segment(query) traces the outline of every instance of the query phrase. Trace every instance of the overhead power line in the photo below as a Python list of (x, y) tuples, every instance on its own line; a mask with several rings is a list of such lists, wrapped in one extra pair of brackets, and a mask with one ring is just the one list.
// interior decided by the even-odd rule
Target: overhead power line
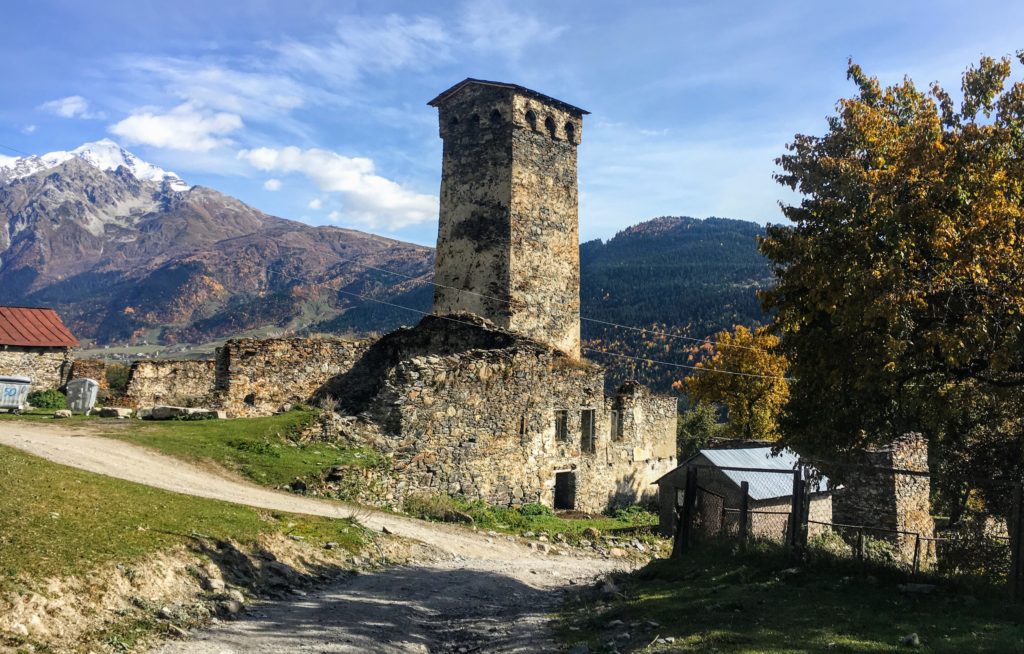
[[(791, 380), (785, 377), (716, 369), (661, 361), (644, 357), (640, 357), (588, 348), (580, 348), (585, 351), (590, 352), (672, 367), (692, 370), (696, 371), (747, 377)], [(472, 327), (479, 327), (479, 325), (457, 319), (451, 316), (433, 314), (429, 312), (375, 298), (362, 294), (340, 289), (331, 289), (340, 293), (367, 301), (412, 312), (424, 316), (433, 316), (437, 318)], [(267, 271), (297, 281), (319, 286), (325, 286), (326, 282), (318, 282), (293, 276), (276, 270)]]

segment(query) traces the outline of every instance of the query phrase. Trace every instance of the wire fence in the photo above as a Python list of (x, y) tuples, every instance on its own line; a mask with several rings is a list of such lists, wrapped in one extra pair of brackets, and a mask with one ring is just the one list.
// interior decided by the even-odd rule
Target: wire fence
[[(839, 486), (805, 465), (794, 470), (730, 467), (691, 463), (677, 485), (674, 556), (681, 557), (694, 547), (713, 543), (741, 551), (757, 544), (770, 544), (791, 549), (796, 556), (811, 559), (843, 560), (866, 567), (887, 567), (924, 580), (970, 580), (1005, 587), (1015, 600), (1024, 601), (1024, 491), (1020, 483), (1003, 484), (1009, 509), (1000, 514), (975, 512), (952, 525), (930, 516), (929, 486), (919, 472), (891, 470), (875, 485), (865, 485), (866, 474), (856, 478), (860, 483)], [(910, 483), (901, 483), (901, 475), (914, 476)]]

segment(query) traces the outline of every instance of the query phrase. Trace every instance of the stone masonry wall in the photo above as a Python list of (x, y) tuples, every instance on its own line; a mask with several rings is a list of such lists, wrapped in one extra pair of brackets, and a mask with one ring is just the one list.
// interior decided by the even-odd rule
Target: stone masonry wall
[(101, 391), (109, 390), (109, 385), (106, 376), (106, 371), (107, 365), (105, 361), (100, 359), (81, 359), (74, 361), (68, 382), (74, 379), (87, 378), (98, 382)]
[(193, 407), (210, 407), (214, 402), (215, 362), (211, 360), (141, 360), (133, 363), (129, 371), (127, 393), (130, 403), (137, 407), (147, 407), (161, 404), (166, 405)]
[[(843, 488), (836, 490), (834, 501), (834, 518), (837, 523), (916, 533), (924, 537), (931, 537), (935, 531), (930, 509), (930, 482), (927, 440), (919, 434), (909, 433), (895, 440), (888, 446), (867, 451), (840, 472)], [(865, 531), (866, 535), (887, 540), (895, 544), (901, 557), (908, 562), (912, 559), (916, 539), (909, 535)], [(922, 542), (922, 564), (931, 555)]]
[(233, 339), (217, 350), (216, 366), (215, 405), (227, 411), (230, 417), (268, 415), (273, 414), (285, 403), (309, 402), (316, 392), (330, 379), (347, 371), (366, 351), (373, 341), (318, 338), (283, 338), (279, 339)]
[(439, 104), (440, 137), (444, 140), (435, 280), (434, 314), (469, 312), (577, 358), (580, 353), (577, 149), (582, 131), (582, 115), (564, 105), (507, 87), (467, 84)]
[(41, 348), (35, 349), (10, 347), (0, 351), (0, 375), (28, 377), (32, 379), (31, 391), (58, 389), (63, 388), (69, 379), (73, 362), (73, 353), (67, 348)]
[[(376, 424), (385, 425), (397, 475), (391, 499), (398, 500), (414, 492), (435, 492), (462, 495), (500, 505), (517, 505), (532, 502), (553, 506), (556, 471), (575, 474), (575, 508), (593, 512), (650, 498), (657, 492), (652, 482), (675, 465), (675, 403), (637, 393), (629, 397), (627, 428), (618, 440), (611, 439), (611, 417), (603, 392), (603, 371), (590, 363), (575, 362), (552, 351), (521, 345), (506, 349), (473, 351), (445, 356), (423, 355), (402, 361), (388, 372), (386, 381), (366, 412)], [(594, 446), (586, 450), (582, 436), (583, 410), (594, 410)], [(555, 411), (566, 411), (566, 439), (556, 439)]]

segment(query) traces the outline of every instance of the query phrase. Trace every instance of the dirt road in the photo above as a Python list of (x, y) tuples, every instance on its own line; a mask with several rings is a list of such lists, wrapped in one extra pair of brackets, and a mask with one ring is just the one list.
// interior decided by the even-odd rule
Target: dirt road
[(4, 421), (0, 426), (0, 444), (14, 447), (54, 462), (171, 491), (274, 510), (333, 517), (356, 517), (363, 525), (427, 543), (438, 552), (433, 560), (414, 566), (404, 566), (355, 577), (336, 586), (290, 602), (274, 602), (261, 605), (246, 618), (192, 634), (188, 641), (165, 644), (155, 651), (165, 653), (319, 652), (535, 652), (554, 651), (545, 616), (557, 603), (559, 596), (573, 583), (587, 582), (624, 564), (578, 554), (542, 555), (513, 540), (473, 533), (460, 528), (423, 522), (337, 503), (278, 492), (226, 478), (139, 446), (98, 436), (87, 426)]

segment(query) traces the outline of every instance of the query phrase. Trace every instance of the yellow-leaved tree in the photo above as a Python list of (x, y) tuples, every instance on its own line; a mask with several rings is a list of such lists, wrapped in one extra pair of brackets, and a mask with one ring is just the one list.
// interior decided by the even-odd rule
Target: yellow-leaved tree
[(732, 331), (723, 331), (715, 336), (715, 353), (710, 359), (698, 364), (697, 370), (683, 381), (682, 386), (692, 403), (721, 405), (727, 410), (726, 436), (750, 440), (777, 440), (779, 415), (789, 396), (789, 386), (786, 378), (787, 360), (777, 349), (780, 340), (762, 327), (754, 330), (743, 326), (735, 326)]

